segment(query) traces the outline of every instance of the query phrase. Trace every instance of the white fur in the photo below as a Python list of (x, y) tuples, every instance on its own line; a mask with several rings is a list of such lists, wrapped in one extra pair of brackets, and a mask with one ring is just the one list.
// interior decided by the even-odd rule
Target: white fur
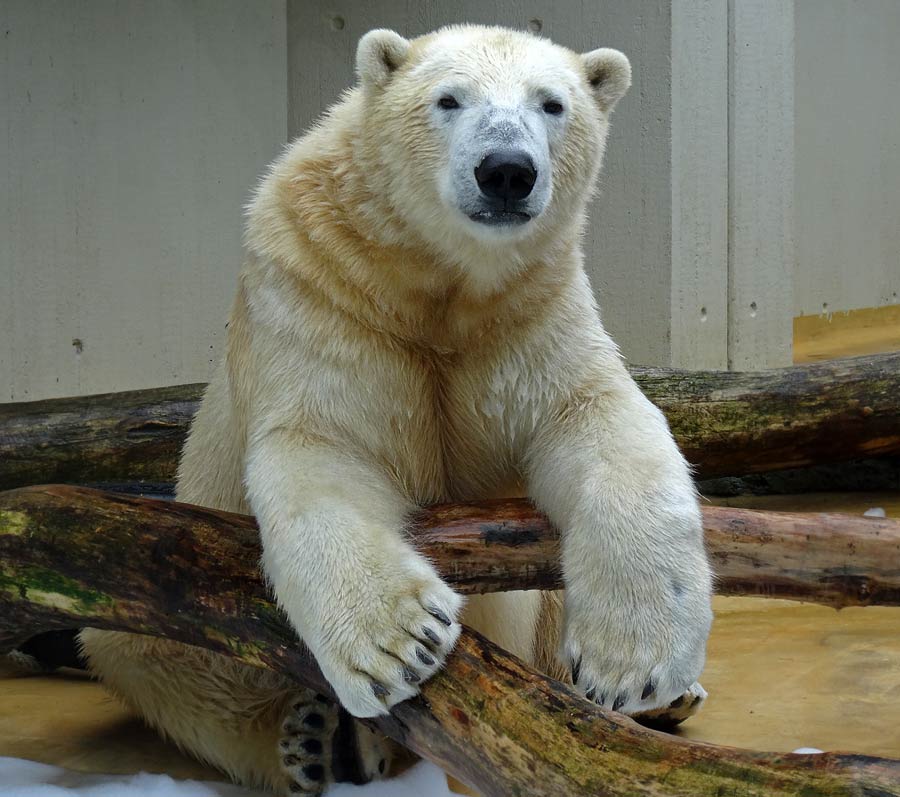
[[(581, 662), (578, 687), (595, 691), (596, 702), (631, 714), (663, 706), (684, 693), (702, 671), (711, 619), (710, 603), (711, 578), (704, 550), (698, 502), (688, 470), (672, 439), (663, 414), (646, 399), (628, 377), (603, 331), (586, 323), (593, 313), (584, 283), (555, 330), (560, 358), (552, 367), (578, 396), (565, 410), (541, 424), (525, 453), (528, 493), (563, 532), (563, 568), (566, 586), (566, 614), (562, 654), (567, 662)], [(653, 683), (654, 692), (645, 700), (639, 699), (648, 681)], [(572, 320), (579, 321), (583, 333), (572, 336)]]
[[(636, 388), (601, 324), (582, 265), (579, 238), (606, 141), (610, 112), (631, 81), (624, 55), (605, 49), (581, 56), (535, 37), (494, 28), (456, 27), (410, 41), (381, 30), (364, 36), (357, 56), (360, 85), (272, 166), (249, 209), (246, 265), (229, 326), (227, 361), (210, 386), (186, 447), (179, 475), (179, 499), (257, 515), (264, 548), (263, 567), (283, 608), (347, 708), (358, 716), (374, 716), (415, 693), (455, 644), (461, 617), (524, 657), (536, 661), (558, 631), (545, 621), (538, 593), (472, 598), (467, 609), (405, 538), (406, 517), (420, 504), (507, 494), (519, 483), (562, 531), (566, 613), (561, 663), (580, 662), (579, 688), (605, 704), (631, 712), (663, 706), (691, 686), (702, 668), (710, 618), (710, 580), (695, 489), (662, 415)], [(531, 221), (511, 230), (480, 227), (459, 210), (474, 196), (472, 169), (505, 134), (535, 156), (542, 182)], [(171, 672), (170, 702), (143, 705), (140, 687), (116, 678), (116, 687), (177, 739), (185, 738), (178, 671)], [(103, 657), (103, 633), (87, 646), (103, 675), (114, 678), (122, 655)], [(448, 91), (459, 92), (463, 112), (450, 120), (435, 110), (435, 98)], [(220, 766), (231, 758), (230, 741), (201, 752)], [(549, 92), (564, 105), (564, 115), (548, 119), (540, 104)], [(195, 748), (196, 726), (185, 744)], [(422, 663), (423, 646), (435, 662)], [(649, 680), (654, 692), (640, 699)]]

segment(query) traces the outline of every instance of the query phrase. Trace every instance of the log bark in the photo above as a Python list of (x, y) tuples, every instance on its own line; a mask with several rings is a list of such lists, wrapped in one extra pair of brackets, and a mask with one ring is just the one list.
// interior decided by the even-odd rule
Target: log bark
[[(725, 595), (752, 595), (809, 601), (831, 606), (900, 605), (900, 520), (822, 513), (786, 513), (707, 506), (703, 508), (703, 522), (707, 548), (715, 571), (717, 593)], [(559, 536), (548, 520), (525, 499), (499, 499), (467, 504), (445, 504), (424, 509), (412, 518), (411, 531), (417, 547), (432, 560), (444, 578), (464, 595), (505, 591), (561, 588)], [(63, 531), (75, 521), (93, 528), (132, 534), (135, 528), (148, 527), (155, 538), (163, 533), (155, 526), (165, 520), (175, 542), (179, 528), (199, 521), (219, 529), (224, 539), (252, 532), (248, 550), (253, 562), (258, 560), (257, 528), (252, 518), (173, 502), (128, 497), (86, 488), (48, 485), (0, 492), (0, 535), (6, 534), (7, 545), (19, 520)], [(0, 547), (0, 563), (13, 561), (16, 553)]]
[(0, 404), (0, 489), (9, 489), (30, 484), (59, 483), (139, 482), (162, 483), (173, 481), (189, 425), (199, 405), (205, 384), (189, 384), (180, 386), (31, 402)]
[[(862, 517), (833, 513), (786, 513), (706, 506), (702, 509), (705, 540), (715, 574), (718, 595), (751, 595), (807, 601), (833, 606), (900, 605), (900, 520)], [(415, 539), (453, 587), (464, 593), (561, 588), (558, 532), (524, 499), (505, 499), (467, 504), (449, 504), (428, 508), (417, 517)]]
[(833, 513), (785, 513), (709, 506), (703, 509), (703, 522), (707, 547), (716, 577), (716, 592), (727, 595), (751, 595), (808, 601), (834, 606), (900, 605), (900, 520), (862, 517)]
[(900, 453), (900, 351), (751, 373), (676, 371), (638, 367), (630, 370), (644, 392), (668, 416), (674, 434), (688, 460), (697, 466), (698, 478), (739, 475)]
[[(699, 478), (736, 475), (900, 453), (900, 352), (752, 373), (705, 371), (692, 372), (633, 366), (631, 372), (650, 399), (663, 409), (688, 460), (696, 466)], [(0, 405), (0, 489), (47, 482), (90, 483), (132, 481), (169, 482), (174, 479), (179, 451), (205, 385), (191, 385), (77, 398)]]
[[(0, 650), (8, 649), (24, 637), (40, 631), (86, 625), (163, 636), (230, 655), (252, 665), (269, 667), (327, 692), (327, 684), (266, 593), (257, 571), (258, 541), (253, 519), (186, 505), (100, 494), (94, 491), (52, 486), (11, 491), (0, 496)], [(588, 703), (565, 686), (538, 673), (468, 629), (444, 670), (425, 685), (421, 696), (400, 705), (377, 725), (385, 732), (488, 797), (593, 797), (597, 795), (699, 797), (727, 794), (774, 796), (900, 795), (900, 761), (837, 753), (809, 756), (761, 753), (687, 741), (638, 726), (631, 720)], [(434, 528), (461, 522), (444, 511)]]

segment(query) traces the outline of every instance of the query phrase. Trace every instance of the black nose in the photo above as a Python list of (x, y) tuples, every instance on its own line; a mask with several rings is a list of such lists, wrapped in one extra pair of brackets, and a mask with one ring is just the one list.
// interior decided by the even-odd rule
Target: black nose
[(481, 191), (486, 196), (494, 199), (513, 200), (522, 200), (530, 194), (536, 181), (537, 173), (531, 158), (523, 152), (507, 151), (488, 154), (475, 169), (475, 177)]

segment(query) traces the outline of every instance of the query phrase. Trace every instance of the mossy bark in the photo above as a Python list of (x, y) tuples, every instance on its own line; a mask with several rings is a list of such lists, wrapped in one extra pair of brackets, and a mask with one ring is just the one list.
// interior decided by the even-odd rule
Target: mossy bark
[(199, 405), (205, 384), (189, 384), (180, 386), (32, 402), (0, 404), (0, 489), (9, 489), (30, 484), (124, 482), (164, 483), (173, 481), (189, 425)]
[[(0, 494), (0, 651), (39, 631), (87, 625), (163, 636), (230, 655), (252, 665), (272, 668), (321, 689), (328, 689), (319, 671), (267, 594), (257, 570), (259, 543), (253, 519), (186, 505), (122, 497), (79, 488), (45, 486)], [(422, 696), (399, 705), (378, 725), (382, 730), (488, 797), (593, 797), (597, 795), (696, 797), (728, 795), (813, 797), (900, 796), (900, 761), (835, 753), (807, 756), (752, 752), (687, 741), (641, 727), (625, 717), (599, 709), (559, 683), (536, 672), (478, 635), (466, 630), (444, 670), (424, 686)], [(424, 546), (439, 530), (460, 520), (440, 513), (420, 518)], [(500, 548), (516, 543), (506, 520), (491, 531)]]
[(699, 478), (738, 475), (882, 456), (900, 452), (900, 352), (895, 352), (757, 372), (704, 372), (637, 367), (630, 369), (644, 393), (666, 413), (673, 432), (688, 460), (696, 465)]
[[(705, 371), (692, 372), (634, 366), (630, 371), (646, 394), (666, 413), (676, 438), (700, 478), (736, 475), (900, 453), (900, 352), (752, 373)], [(166, 482), (174, 479), (179, 452), (205, 386), (192, 385), (68, 399), (0, 405), (0, 489), (47, 482), (87, 483), (135, 481)]]

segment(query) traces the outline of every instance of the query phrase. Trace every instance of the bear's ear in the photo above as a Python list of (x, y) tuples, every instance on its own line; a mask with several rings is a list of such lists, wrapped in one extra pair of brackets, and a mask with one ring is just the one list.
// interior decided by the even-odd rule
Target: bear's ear
[(617, 50), (606, 48), (600, 48), (584, 54), (581, 57), (587, 76), (588, 81), (597, 101), (604, 112), (610, 112), (627, 91), (631, 83), (631, 66), (626, 56)]
[(367, 33), (360, 39), (357, 50), (356, 63), (357, 72), (363, 84), (368, 87), (382, 87), (387, 84), (393, 74), (404, 62), (409, 52), (410, 42), (395, 32), (387, 29), (376, 29)]

